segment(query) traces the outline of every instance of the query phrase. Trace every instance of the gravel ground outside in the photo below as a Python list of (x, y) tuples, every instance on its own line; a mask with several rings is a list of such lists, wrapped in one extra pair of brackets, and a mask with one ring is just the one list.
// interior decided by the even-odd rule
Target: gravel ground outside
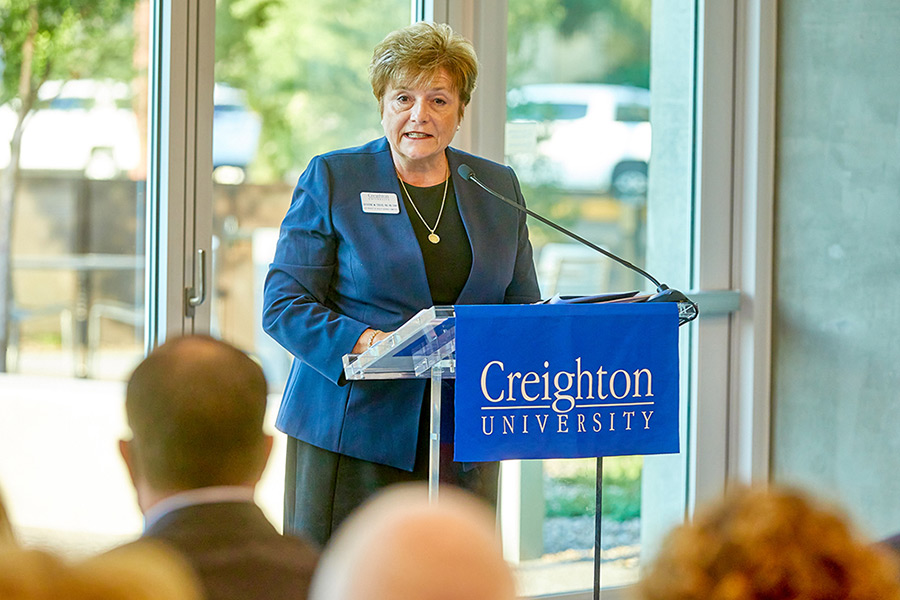
[[(544, 553), (548, 555), (566, 554), (574, 560), (593, 557), (594, 539), (594, 517), (589, 515), (575, 517), (552, 517), (545, 519), (543, 530), (544, 540)], [(605, 561), (639, 557), (640, 527), (640, 518), (622, 522), (604, 518), (601, 523), (601, 559)]]

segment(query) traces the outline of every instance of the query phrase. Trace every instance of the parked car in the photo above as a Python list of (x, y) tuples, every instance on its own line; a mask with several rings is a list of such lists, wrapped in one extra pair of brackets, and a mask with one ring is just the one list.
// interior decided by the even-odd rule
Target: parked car
[[(27, 117), (21, 143), (20, 168), (24, 170), (55, 170), (80, 171), (93, 178), (110, 178), (122, 171), (127, 171), (137, 166), (140, 156), (138, 124), (131, 106), (129, 85), (123, 82), (88, 80), (50, 81), (41, 86), (34, 111)], [(0, 108), (0, 141), (4, 142), (0, 151), (0, 166), (5, 166), (9, 160), (9, 141), (16, 123), (16, 114), (11, 106), (5, 105)]]
[(216, 83), (214, 90), (213, 141), (212, 153), (214, 176), (218, 182), (235, 184), (243, 182), (247, 168), (256, 155), (262, 124), (260, 116), (248, 109), (245, 92), (230, 86)]
[(511, 90), (507, 98), (509, 123), (531, 123), (535, 125), (536, 145), (533, 152), (509, 153), (508, 160), (525, 183), (551, 185), (570, 192), (607, 193), (623, 198), (640, 198), (647, 194), (647, 168), (650, 155), (651, 136), (649, 119), (650, 95), (648, 90), (637, 87), (607, 84), (530, 84)]
[[(36, 110), (28, 117), (22, 137), (20, 169), (80, 172), (93, 179), (107, 179), (119, 176), (138, 166), (141, 140), (137, 118), (133, 108), (130, 86), (124, 82), (85, 79), (65, 81), (48, 81), (40, 89)], [(243, 179), (243, 173), (255, 156), (261, 129), (260, 117), (248, 109), (242, 90), (216, 83), (214, 93), (213, 167), (232, 169), (227, 179), (236, 183)], [(9, 144), (17, 116), (11, 105), (0, 106), (0, 169), (9, 163)]]

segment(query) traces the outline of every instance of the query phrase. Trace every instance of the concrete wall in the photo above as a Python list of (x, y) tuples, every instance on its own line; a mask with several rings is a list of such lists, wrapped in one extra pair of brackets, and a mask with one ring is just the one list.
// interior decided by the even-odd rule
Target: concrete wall
[(793, 0), (779, 4), (777, 179), (776, 188), (773, 473), (776, 480), (800, 485), (841, 502), (873, 536), (900, 530), (900, 339), (900, 109), (900, 4), (895, 0)]

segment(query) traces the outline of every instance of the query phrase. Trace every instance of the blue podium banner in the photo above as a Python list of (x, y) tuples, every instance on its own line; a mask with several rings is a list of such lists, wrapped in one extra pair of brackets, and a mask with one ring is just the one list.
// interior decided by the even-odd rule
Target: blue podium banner
[(676, 303), (603, 303), (587, 304), (456, 306), (456, 362), (454, 460), (471, 462), (510, 459), (567, 458), (674, 453), (679, 452), (679, 409), (678, 310)]

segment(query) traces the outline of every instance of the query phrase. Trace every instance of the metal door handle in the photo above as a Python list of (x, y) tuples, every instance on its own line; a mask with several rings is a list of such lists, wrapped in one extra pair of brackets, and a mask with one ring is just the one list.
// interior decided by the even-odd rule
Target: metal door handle
[(206, 254), (204, 249), (198, 249), (194, 267), (193, 286), (185, 290), (187, 299), (187, 304), (188, 316), (193, 316), (193, 309), (203, 303), (206, 298)]

